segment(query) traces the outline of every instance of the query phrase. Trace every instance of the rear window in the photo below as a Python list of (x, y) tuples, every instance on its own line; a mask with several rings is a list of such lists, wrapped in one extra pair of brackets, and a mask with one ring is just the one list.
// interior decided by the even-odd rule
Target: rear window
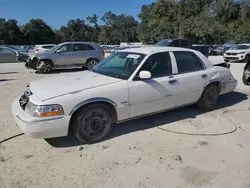
[(46, 46), (42, 46), (42, 48), (49, 49), (53, 48), (55, 46), (53, 45), (48, 45)]

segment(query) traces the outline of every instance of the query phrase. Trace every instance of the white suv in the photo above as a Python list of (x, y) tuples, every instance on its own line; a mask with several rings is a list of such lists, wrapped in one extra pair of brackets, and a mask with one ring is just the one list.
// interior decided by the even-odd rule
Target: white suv
[(36, 47), (34, 49), (34, 53), (48, 52), (46, 51), (48, 51), (56, 45), (54, 44), (46, 44), (42, 45), (36, 45)]
[(248, 62), (250, 58), (250, 44), (236, 44), (238, 45), (233, 45), (229, 50), (225, 52), (223, 56), (224, 56), (224, 60), (227, 62), (231, 61), (238, 62)]

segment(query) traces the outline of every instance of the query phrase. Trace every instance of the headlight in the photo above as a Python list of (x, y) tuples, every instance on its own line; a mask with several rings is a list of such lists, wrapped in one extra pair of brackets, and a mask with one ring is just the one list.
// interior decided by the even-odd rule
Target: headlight
[(237, 54), (245, 54), (247, 52), (240, 52)]
[(31, 115), (31, 116), (38, 117), (48, 117), (52, 116), (63, 115), (64, 113), (62, 107), (59, 105), (43, 105), (39, 106), (34, 104), (30, 102), (29, 101), (25, 108), (25, 111)]

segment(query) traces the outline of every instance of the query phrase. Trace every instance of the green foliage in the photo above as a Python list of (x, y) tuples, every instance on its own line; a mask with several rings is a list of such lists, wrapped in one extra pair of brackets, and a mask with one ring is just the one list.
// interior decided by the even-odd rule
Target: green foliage
[(250, 0), (159, 0), (148, 5), (143, 5), (139, 14), (140, 24), (134, 17), (123, 14), (117, 15), (109, 11), (103, 15), (101, 24), (99, 24), (97, 15), (89, 16), (85, 20), (81, 19), (69, 20), (65, 26), (61, 26), (59, 30), (53, 30), (42, 19), (32, 19), (26, 25), (18, 26), (16, 20), (10, 20), (0, 19), (0, 43), (9, 44), (31, 44), (54, 43), (58, 43), (66, 41), (87, 41), (98, 42), (102, 44), (118, 44), (121, 42), (132, 42), (141, 41), (148, 44), (153, 44), (164, 38), (168, 38), (183, 37), (188, 38), (194, 43), (204, 43), (209, 44), (230, 42), (233, 43), (250, 42)]

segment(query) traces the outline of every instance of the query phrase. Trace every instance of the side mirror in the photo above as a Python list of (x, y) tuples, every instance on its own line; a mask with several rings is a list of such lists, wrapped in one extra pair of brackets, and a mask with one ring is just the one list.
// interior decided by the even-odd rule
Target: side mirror
[(56, 50), (56, 53), (60, 54), (61, 51), (60, 50)]
[(143, 80), (146, 80), (151, 78), (152, 76), (150, 72), (148, 71), (141, 71), (139, 74), (139, 78)]

